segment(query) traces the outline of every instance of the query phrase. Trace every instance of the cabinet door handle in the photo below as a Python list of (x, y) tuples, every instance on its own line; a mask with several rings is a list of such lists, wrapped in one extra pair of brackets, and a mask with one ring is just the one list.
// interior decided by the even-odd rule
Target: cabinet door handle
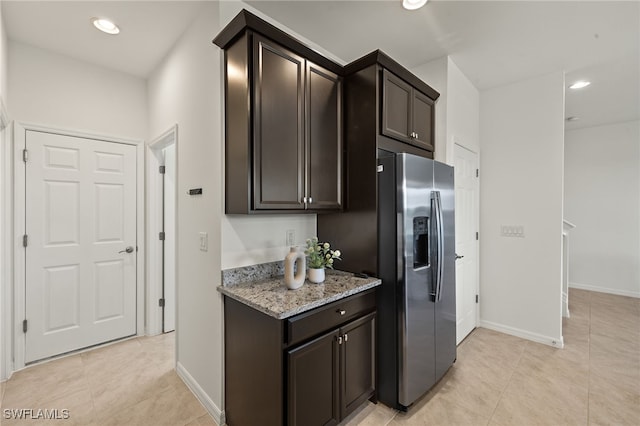
[(346, 314), (346, 310), (340, 309), (339, 309), (335, 312), (339, 313), (342, 316)]
[(344, 342), (346, 343), (348, 340), (348, 336), (346, 333), (344, 336)]
[(417, 132), (416, 131), (414, 138), (417, 139), (419, 138), (419, 136)]
[(337, 340), (339, 345), (342, 345), (343, 341), (343, 337), (342, 336), (338, 336)]
[(308, 201), (310, 205), (313, 201), (312, 196), (311, 198), (310, 196), (308, 200)]
[(307, 202), (307, 197), (303, 197), (302, 200), (302, 202), (306, 204)]

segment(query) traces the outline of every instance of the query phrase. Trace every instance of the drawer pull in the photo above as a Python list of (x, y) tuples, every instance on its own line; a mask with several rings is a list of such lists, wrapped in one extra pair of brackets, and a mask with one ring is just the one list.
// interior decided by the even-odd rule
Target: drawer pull
[(339, 310), (335, 311), (341, 315), (345, 315), (346, 314), (346, 310), (341, 309), (337, 309)]

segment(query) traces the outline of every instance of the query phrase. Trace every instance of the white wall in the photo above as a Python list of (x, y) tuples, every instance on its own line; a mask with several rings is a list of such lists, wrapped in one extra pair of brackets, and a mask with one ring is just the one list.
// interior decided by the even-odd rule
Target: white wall
[(7, 84), (7, 39), (6, 30), (2, 14), (2, 9), (0, 6), (0, 201), (4, 207), (0, 211), (0, 381), (7, 378), (9, 369), (7, 352), (9, 344), (10, 329), (9, 325), (10, 311), (4, 304), (10, 299), (9, 294), (10, 276), (8, 272), (11, 260), (10, 251), (11, 244), (4, 236), (12, 234), (7, 222), (8, 214), (11, 209), (11, 204), (7, 202), (10, 197), (10, 192), (7, 186), (10, 181), (10, 175), (11, 171), (9, 166), (10, 152), (8, 129), (2, 130), (8, 120), (7, 111), (2, 109), (6, 107)]
[[(482, 175), (481, 184), (480, 269), (481, 325), (490, 328), (549, 344), (561, 342), (561, 241), (563, 192), (564, 78), (562, 72), (548, 75), (484, 91), (480, 95), (480, 137), (482, 149), (481, 164)], [(501, 225), (524, 225), (525, 238), (501, 237)]]
[(453, 145), (457, 143), (476, 153), (480, 154), (480, 93), (471, 82), (461, 71), (449, 56), (448, 60), (447, 99), (447, 106), (446, 127), (447, 131), (446, 160), (447, 164), (454, 164), (454, 149)]
[(568, 131), (565, 135), (565, 218), (577, 226), (570, 233), (569, 264), (569, 286), (630, 296), (640, 297), (640, 121), (634, 121)]
[[(176, 147), (177, 173), (177, 320), (177, 355), (178, 369), (188, 375), (202, 392), (199, 396), (213, 415), (219, 417), (223, 404), (223, 348), (222, 299), (216, 288), (220, 283), (222, 200), (222, 165), (221, 54), (211, 41), (219, 31), (218, 3), (206, 1), (200, 14), (148, 80), (149, 130), (150, 137), (157, 137), (177, 122), (178, 128), (178, 141)], [(199, 232), (208, 232), (209, 248), (206, 253), (199, 249)], [(196, 187), (203, 188), (203, 195), (187, 196), (187, 189)]]
[(4, 19), (2, 15), (2, 9), (0, 6), (0, 98), (5, 99), (5, 107), (6, 105), (6, 101), (8, 82), (7, 84), (8, 78), (7, 79), (8, 72), (8, 41), (6, 32), (6, 28), (4, 23)]
[(10, 82), (7, 103), (12, 119), (25, 122), (52, 127), (136, 139), (145, 139), (147, 135), (147, 124), (146, 85), (143, 79), (103, 68), (15, 41), (9, 41), (9, 62), (8, 73)]

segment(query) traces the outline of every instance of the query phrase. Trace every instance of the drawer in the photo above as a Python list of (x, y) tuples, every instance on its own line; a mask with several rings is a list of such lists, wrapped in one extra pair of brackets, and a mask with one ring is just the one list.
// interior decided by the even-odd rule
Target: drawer
[(376, 304), (375, 289), (371, 289), (360, 293), (356, 294), (329, 304), (295, 316), (288, 319), (286, 326), (286, 340), (287, 346), (292, 345), (319, 334), (328, 331), (362, 315), (375, 310)]

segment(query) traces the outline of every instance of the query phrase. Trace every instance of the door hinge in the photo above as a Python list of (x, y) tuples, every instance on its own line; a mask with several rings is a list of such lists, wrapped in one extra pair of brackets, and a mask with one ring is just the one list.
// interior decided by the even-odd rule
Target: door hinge
[(161, 232), (159, 232), (159, 240), (164, 241), (166, 236), (165, 232), (163, 231)]
[(22, 326), (23, 332), (24, 333), (26, 333), (28, 329), (28, 323), (27, 319), (24, 319), (23, 322)]
[(475, 296), (475, 302), (476, 304), (479, 303), (479, 296), (477, 293)]
[(165, 300), (164, 298), (160, 298), (158, 304), (159, 302), (159, 307), (165, 307)]
[(23, 247), (27, 247), (28, 245), (28, 236), (29, 235), (25, 234), (23, 236)]
[(476, 169), (476, 177), (479, 177), (479, 169)]
[(161, 174), (165, 174), (166, 170), (165, 166), (164, 165), (160, 165), (162, 166), (159, 166), (159, 173)]
[(22, 154), (23, 162), (25, 162), (25, 164), (28, 160), (28, 153), (27, 149), (23, 149)]
[(479, 232), (476, 232), (475, 234), (476, 240), (479, 240)]

